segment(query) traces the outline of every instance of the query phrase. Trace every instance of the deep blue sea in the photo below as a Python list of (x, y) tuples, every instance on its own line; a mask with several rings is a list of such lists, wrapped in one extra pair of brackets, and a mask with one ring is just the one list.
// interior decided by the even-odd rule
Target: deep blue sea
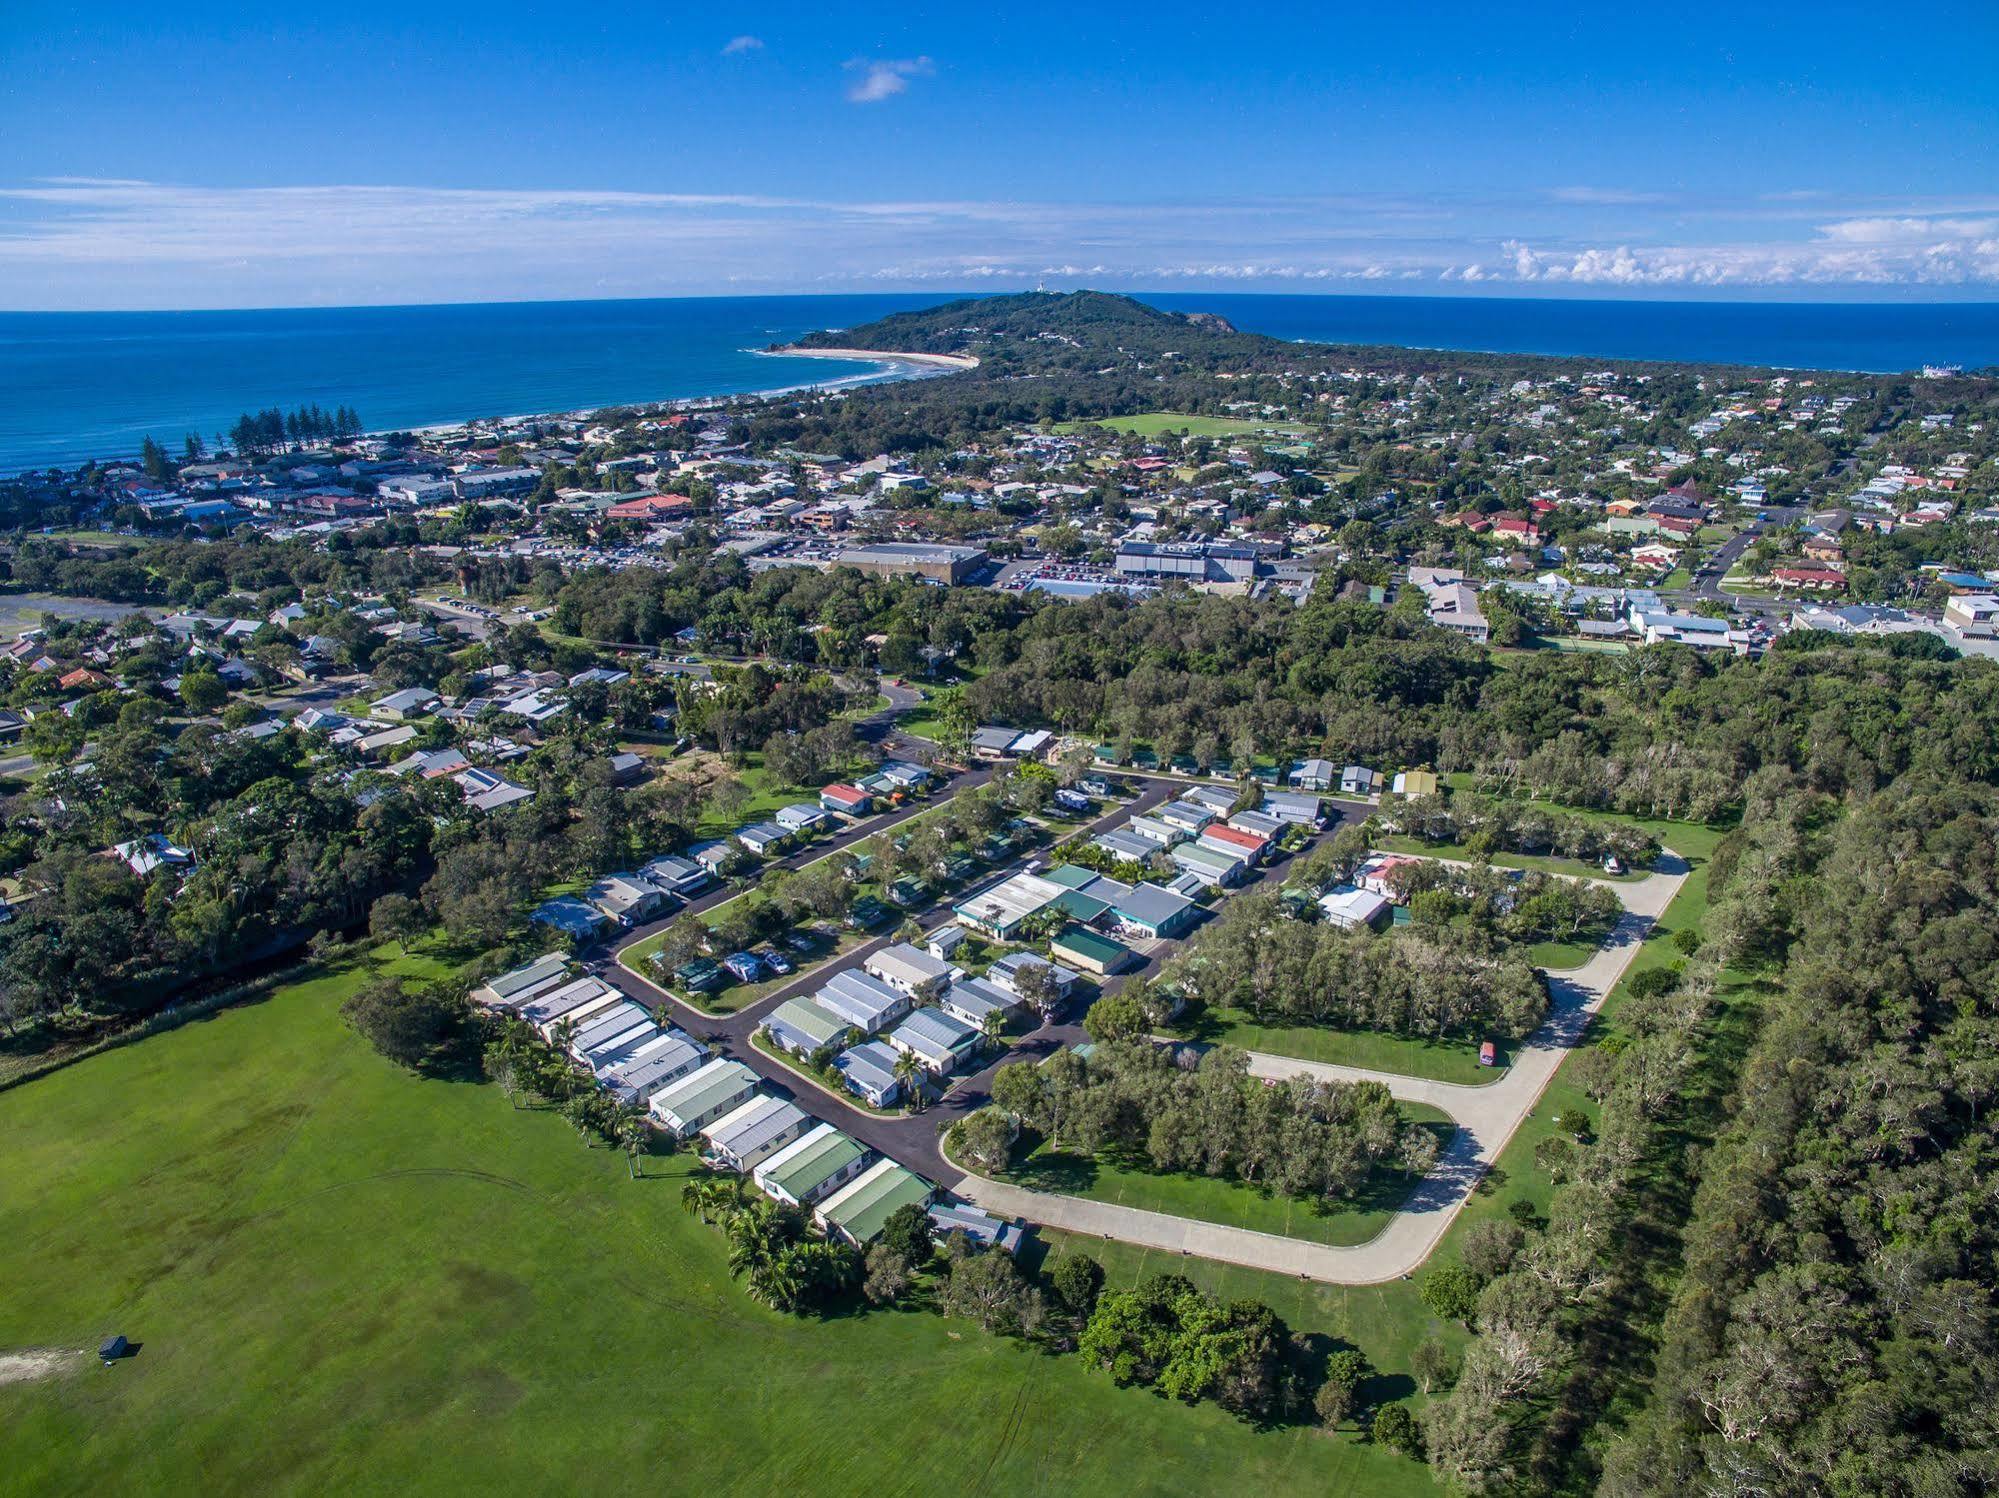
[[(821, 327), (842, 327), (951, 299), (946, 293), (169, 313), (0, 313), (0, 473), (134, 453), (147, 433), (176, 451), (189, 431), (211, 440), (243, 411), (269, 405), (352, 405), (373, 430), (689, 396), (738, 393), (869, 376), (877, 367), (853, 362), (771, 359), (753, 351)], [(1285, 338), (1476, 350), (1903, 371), (1929, 363), (1999, 365), (1999, 305), (1800, 305), (1214, 294), (1188, 292), (1145, 296), (1165, 308), (1216, 311), (1243, 329)]]

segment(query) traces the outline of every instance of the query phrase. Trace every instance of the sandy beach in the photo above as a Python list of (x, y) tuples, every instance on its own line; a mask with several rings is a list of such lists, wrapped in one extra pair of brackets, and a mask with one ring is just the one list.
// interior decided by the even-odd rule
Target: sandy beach
[(951, 369), (969, 369), (977, 367), (980, 361), (975, 356), (883, 351), (854, 348), (805, 348), (794, 345), (765, 350), (771, 355), (782, 356), (863, 360), (903, 363)]

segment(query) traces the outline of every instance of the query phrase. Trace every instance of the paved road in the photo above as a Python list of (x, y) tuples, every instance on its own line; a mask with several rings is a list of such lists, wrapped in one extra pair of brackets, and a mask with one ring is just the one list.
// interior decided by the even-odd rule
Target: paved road
[(1169, 1252), (1185, 1252), (1332, 1283), (1371, 1284), (1402, 1278), (1424, 1263), (1477, 1184), (1536, 1105), (1568, 1051), (1579, 1043), (1590, 1019), (1638, 952), (1647, 933), (1685, 880), (1687, 865), (1668, 854), (1657, 871), (1641, 881), (1600, 882), (1617, 893), (1627, 908), (1603, 944), (1581, 967), (1549, 974), (1552, 1012), (1541, 1028), (1519, 1049), (1503, 1078), (1485, 1085), (1450, 1084), (1398, 1074), (1251, 1052), (1250, 1073), (1271, 1079), (1303, 1075), (1332, 1082), (1379, 1081), (1399, 1100), (1424, 1103), (1448, 1113), (1459, 1127), (1435, 1166), (1379, 1235), (1363, 1245), (1335, 1247), (1070, 1197), (1053, 1196), (967, 1175), (956, 1183), (956, 1193), (989, 1209), (1069, 1231), (1118, 1239)]
[[(802, 1080), (798, 1073), (752, 1046), (749, 1039), (769, 1012), (791, 998), (818, 991), (835, 973), (857, 967), (898, 938), (891, 932), (873, 938), (833, 962), (803, 974), (744, 1009), (720, 1018), (704, 1015), (616, 963), (613, 953), (600, 948), (584, 959), (592, 971), (650, 1009), (665, 999), (675, 1010), (684, 1029), (708, 1042), (720, 1054), (746, 1063), (778, 1093), (792, 1097), (816, 1116), (831, 1121), (869, 1146), (936, 1180), (954, 1174), (937, 1148), (937, 1131), (968, 1108), (958, 1095), (990, 1075), (991, 1067), (963, 1083), (950, 1097), (921, 1115), (888, 1119), (855, 1106)], [(952, 904), (1021, 870), (1025, 858), (964, 891), (945, 896), (912, 915), (925, 933), (950, 921)], [(1169, 798), (1172, 788), (1160, 786), (1107, 811), (1081, 828), (1092, 833), (1113, 827)], [(1039, 1053), (1057, 1045), (1044, 1026), (1017, 1046)], [(952, 784), (953, 791), (991, 779), (991, 770), (969, 772)], [(662, 920), (620, 938), (618, 952), (666, 924)], [(689, 908), (701, 912), (737, 893), (725, 889), (693, 903)], [(798, 859), (808, 862), (836, 850), (833, 844), (822, 844)], [(874, 824), (858, 831), (860, 837), (871, 836), (883, 827)], [(936, 798), (916, 811), (929, 810), (945, 798)]]
[[(857, 967), (897, 938), (891, 933), (878, 936), (726, 1017), (705, 1016), (619, 965), (607, 948), (585, 955), (591, 971), (650, 1009), (668, 1001), (686, 1030), (709, 1043), (717, 1053), (748, 1064), (775, 1093), (795, 1099), (802, 1108), (932, 1180), (950, 1183), (963, 1173), (945, 1160), (938, 1143), (942, 1129), (988, 1102), (992, 1076), (1005, 1061), (1042, 1058), (1061, 1047), (1088, 1039), (1075, 1013), (1020, 1037), (980, 1069), (956, 1081), (946, 1096), (918, 1115), (885, 1117), (867, 1111), (801, 1077), (799, 1073), (749, 1044), (764, 1015), (791, 998), (815, 992), (838, 972)], [(1112, 829), (1174, 797), (1186, 784), (1156, 777), (1136, 796), (1062, 836)], [(912, 916), (926, 933), (952, 920), (952, 905), (1022, 870), (1024, 858), (969, 888), (941, 898)], [(1100, 992), (1113, 992), (1135, 978), (1155, 973), (1173, 948), (1164, 943), (1141, 964), (1100, 984)], [(1283, 879), (1289, 858), (1252, 872), (1243, 891)], [(1346, 819), (1364, 814), (1369, 807), (1336, 804), (1322, 838)], [(616, 947), (621, 951), (666, 924), (662, 921), (620, 937)], [(722, 890), (691, 907), (703, 911), (736, 893)], [(953, 790), (991, 777), (989, 772), (972, 772), (954, 785)], [(807, 862), (832, 850), (824, 843), (803, 857)]]
[(1803, 512), (1799, 507), (1766, 506), (1761, 513), (1768, 516), (1768, 521), (1753, 520), (1715, 552), (1694, 576), (1694, 586), (1687, 595), (1695, 599), (1721, 600), (1753, 609), (1768, 605), (1766, 600), (1738, 598), (1721, 590), (1720, 582), (1753, 544), (1761, 537), (1767, 528), (1789, 524)]

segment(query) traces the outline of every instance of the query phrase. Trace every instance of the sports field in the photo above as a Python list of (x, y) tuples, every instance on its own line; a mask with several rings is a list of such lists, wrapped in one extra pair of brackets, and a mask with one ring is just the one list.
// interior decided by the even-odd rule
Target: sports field
[[(652, 1160), (642, 1181), (551, 1113), (514, 1110), (495, 1086), (411, 1078), (375, 1056), (337, 1018), (355, 972), (309, 981), (0, 1094), (0, 1357), (55, 1348), (55, 1373), (0, 1381), (0, 1493), (554, 1493), (618, 1484), (658, 1493), (928, 1494), (940, 1485), (1019, 1493), (1287, 1491), (1394, 1495), (1432, 1492), (1424, 1467), (1344, 1435), (1252, 1430), (1210, 1406), (1183, 1407), (928, 1311), (863, 1312), (824, 1322), (783, 1317), (752, 1304), (727, 1277), (721, 1237), (679, 1207), (686, 1157)], [(1404, 1356), (1414, 1298), (1407, 1285), (1346, 1292), (1180, 1260), (1169, 1266), (1238, 1294), (1261, 1294), (1304, 1329), (1355, 1335), (1390, 1374)], [(105, 1369), (86, 1353), (113, 1330), (141, 1345), (137, 1357)], [(1105, 1245), (1115, 1275), (1135, 1268)]]

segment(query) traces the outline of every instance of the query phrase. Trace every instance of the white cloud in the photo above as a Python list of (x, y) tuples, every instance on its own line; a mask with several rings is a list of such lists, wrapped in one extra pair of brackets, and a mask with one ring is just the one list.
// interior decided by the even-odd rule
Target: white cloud
[(722, 49), (722, 54), (727, 56), (762, 50), (765, 44), (760, 37), (742, 33), (730, 39)]
[(905, 92), (912, 78), (927, 76), (934, 70), (931, 59), (926, 56), (909, 59), (854, 59), (845, 64), (848, 70), (858, 75), (848, 88), (846, 96), (850, 101), (860, 103), (880, 102)]
[(1821, 226), (1820, 233), (1825, 238), (1846, 243), (1890, 246), (1971, 240), (1990, 237), (1999, 232), (1999, 219), (1961, 219), (1910, 217), (1890, 218), (1876, 217), (1841, 220)]
[[(747, 289), (1032, 284), (1035, 276), (1125, 289), (1194, 284), (1360, 290), (1370, 282), (1510, 285), (1603, 290), (1823, 287), (1999, 287), (1999, 214), (1963, 202), (1954, 213), (1932, 204), (1824, 206), (1810, 220), (1695, 219), (1683, 239), (1589, 237), (1548, 208), (1545, 193), (1412, 205), (1396, 194), (1178, 201), (1047, 201), (874, 199), (580, 188), (450, 189), (357, 185), (221, 188), (115, 180), (47, 179), (0, 186), (0, 300), (16, 308), (247, 306), (681, 294)], [(1504, 238), (1483, 232), (1493, 220), (1522, 227)]]
[(1551, 189), (1548, 196), (1557, 203), (1588, 206), (1628, 206), (1662, 204), (1668, 201), (1667, 195), (1661, 192), (1622, 188), (1608, 188), (1585, 186), (1568, 186)]

